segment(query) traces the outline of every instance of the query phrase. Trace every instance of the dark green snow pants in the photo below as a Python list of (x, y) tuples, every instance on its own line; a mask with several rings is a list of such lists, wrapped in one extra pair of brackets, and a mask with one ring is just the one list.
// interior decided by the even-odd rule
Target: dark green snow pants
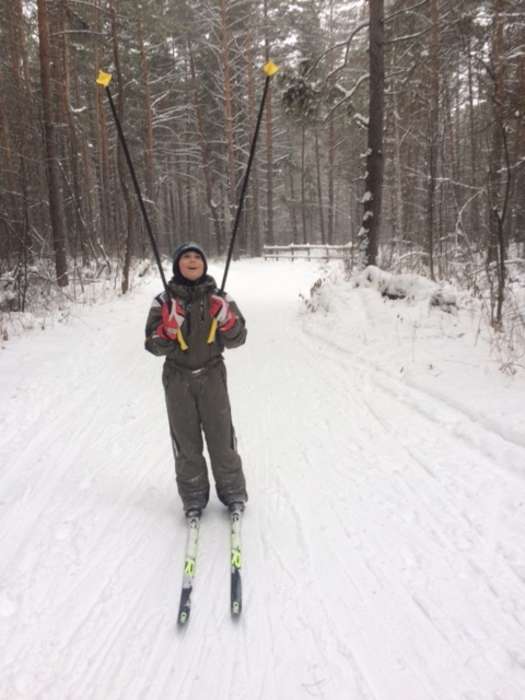
[(226, 379), (226, 369), (221, 359), (204, 369), (195, 371), (179, 369), (166, 362), (163, 369), (163, 380), (172, 442), (175, 458), (175, 468), (178, 491), (185, 511), (195, 508), (204, 509), (209, 499), (210, 487), (206, 462), (203, 455), (203, 431), (205, 436), (218, 497), (224, 505), (247, 500), (246, 488), (241, 459), (237, 452)]

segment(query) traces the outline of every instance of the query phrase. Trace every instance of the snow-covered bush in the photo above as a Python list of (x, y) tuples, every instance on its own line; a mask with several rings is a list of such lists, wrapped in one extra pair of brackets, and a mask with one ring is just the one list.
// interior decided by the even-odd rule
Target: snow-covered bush
[(428, 299), (430, 306), (440, 307), (444, 311), (450, 312), (457, 308), (457, 298), (455, 290), (449, 285), (442, 285), (432, 281), (420, 275), (412, 274), (392, 274), (374, 266), (369, 266), (354, 278), (354, 287), (371, 287), (377, 289), (381, 295), (390, 299), (406, 299), (416, 301)]
[[(483, 334), (492, 347), (493, 354), (498, 360), (500, 368), (505, 373), (513, 374), (520, 368), (525, 369), (525, 276), (520, 265), (514, 265), (507, 282), (503, 326), (496, 331), (491, 324), (491, 295), (485, 272), (479, 275), (476, 284), (468, 283), (463, 276), (464, 285), (433, 282), (424, 276), (413, 273), (393, 274), (373, 265), (348, 277), (339, 269), (324, 272), (311, 287), (309, 297), (301, 297), (308, 312), (333, 312), (337, 288), (349, 282), (355, 287), (375, 289), (385, 299), (402, 301), (411, 306), (427, 306), (428, 310), (436, 309), (457, 315), (460, 307), (467, 311), (479, 333)], [(465, 268), (465, 275), (473, 270)]]
[[(382, 296), (393, 300), (402, 299), (409, 301), (428, 301), (429, 307), (438, 307), (445, 312), (452, 313), (457, 310), (457, 293), (451, 285), (436, 283), (420, 275), (412, 274), (393, 274), (385, 271), (375, 266), (369, 266), (352, 278), (353, 286), (375, 288)], [(330, 285), (341, 281), (338, 270), (335, 270), (317, 279), (311, 288), (309, 298), (301, 297), (308, 311), (315, 312), (320, 309), (326, 312), (330, 310)]]
[[(113, 297), (120, 294), (121, 270), (119, 261), (107, 259), (102, 265), (94, 262), (82, 267), (70, 267), (69, 274), (70, 284), (63, 289), (56, 284), (53, 265), (49, 261), (41, 260), (23, 270), (16, 269), (5, 272), (0, 276), (0, 339), (5, 342), (12, 336), (34, 329), (45, 329), (48, 325), (63, 322), (71, 315), (72, 308), (76, 305), (89, 305), (108, 300)], [(131, 280), (151, 274), (152, 268), (149, 260), (135, 260), (131, 273)]]
[(316, 280), (310, 289), (310, 295), (308, 299), (302, 294), (299, 295), (307, 310), (314, 313), (320, 309), (326, 312), (329, 311), (330, 306), (329, 303), (329, 298), (326, 285), (326, 278), (322, 277)]

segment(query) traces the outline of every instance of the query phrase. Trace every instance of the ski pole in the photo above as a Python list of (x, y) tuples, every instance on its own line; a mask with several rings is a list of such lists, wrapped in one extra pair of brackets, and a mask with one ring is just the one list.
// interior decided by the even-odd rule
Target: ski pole
[[(270, 60), (262, 67), (266, 76), (264, 87), (251, 145), (247, 164), (242, 183), (240, 195), (229, 246), (223, 278), (219, 293), (221, 296), (224, 292), (225, 286), (241, 216), (251, 168), (256, 149), (257, 140), (260, 128), (265, 103), (271, 78), (279, 70), (278, 66)], [(217, 327), (217, 320), (213, 318), (208, 339), (208, 343), (213, 343), (215, 339)]]
[[(109, 86), (113, 75), (100, 70), (96, 82), (105, 88), (119, 137), (125, 156), (144, 221), (164, 288), (169, 298), (172, 298), (163, 270), (158, 248), (147, 213), (141, 192), (122, 127), (116, 110)], [(188, 347), (184, 339), (180, 327), (177, 330), (177, 339), (182, 350), (187, 350)]]

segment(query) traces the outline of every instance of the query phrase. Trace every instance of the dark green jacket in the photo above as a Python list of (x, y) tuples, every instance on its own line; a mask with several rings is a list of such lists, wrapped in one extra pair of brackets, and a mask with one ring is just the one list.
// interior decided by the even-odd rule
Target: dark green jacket
[(161, 306), (169, 299), (165, 291), (154, 298), (147, 318), (145, 348), (154, 355), (165, 356), (168, 363), (180, 368), (192, 370), (203, 368), (222, 356), (223, 349), (238, 347), (245, 342), (247, 333), (245, 321), (237, 305), (230, 297), (226, 296), (232, 310), (238, 318), (234, 326), (226, 332), (217, 331), (215, 341), (209, 345), (207, 341), (212, 320), (209, 313), (209, 302), (211, 294), (217, 293), (218, 289), (214, 279), (206, 274), (203, 281), (195, 286), (187, 286), (176, 284), (172, 279), (169, 283), (170, 291), (185, 310), (185, 319), (180, 329), (189, 348), (185, 351), (181, 350), (177, 341), (167, 340), (157, 336), (156, 329), (162, 321)]

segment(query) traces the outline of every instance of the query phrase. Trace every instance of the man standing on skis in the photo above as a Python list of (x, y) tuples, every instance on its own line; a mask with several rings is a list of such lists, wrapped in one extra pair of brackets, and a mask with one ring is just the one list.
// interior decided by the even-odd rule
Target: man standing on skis
[[(175, 457), (175, 467), (178, 490), (187, 516), (200, 515), (209, 500), (210, 487), (207, 468), (203, 453), (203, 432), (205, 436), (218, 497), (230, 510), (243, 509), (247, 496), (241, 459), (237, 451), (226, 380), (226, 371), (222, 354), (224, 348), (235, 348), (245, 343), (247, 332), (244, 319), (235, 302), (226, 295), (221, 297), (214, 279), (207, 274), (206, 254), (198, 244), (191, 242), (178, 246), (173, 259), (173, 278), (169, 281), (170, 298), (165, 291), (154, 298), (147, 318), (145, 348), (154, 355), (165, 356), (162, 379), (164, 386), (171, 438)], [(214, 340), (209, 339), (210, 327), (213, 318), (217, 320), (218, 330)]]

